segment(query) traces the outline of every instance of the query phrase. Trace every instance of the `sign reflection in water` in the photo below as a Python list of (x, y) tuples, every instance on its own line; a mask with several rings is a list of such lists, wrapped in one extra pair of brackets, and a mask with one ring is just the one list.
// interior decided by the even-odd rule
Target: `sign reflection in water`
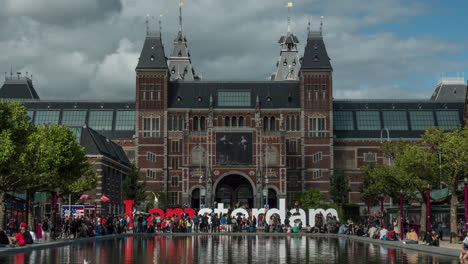
[(457, 263), (457, 258), (435, 257), (412, 251), (407, 251), (387, 248), (379, 245), (369, 244), (338, 238), (323, 238), (288, 236), (240, 236), (226, 235), (214, 236), (201, 235), (183, 237), (177, 236), (133, 237), (98, 241), (87, 243), (79, 243), (64, 247), (33, 251), (0, 258), (0, 263), (13, 263), (17, 264), (30, 263), (82, 263), (85, 259), (94, 263), (178, 263), (182, 264), (189, 263), (411, 263)]

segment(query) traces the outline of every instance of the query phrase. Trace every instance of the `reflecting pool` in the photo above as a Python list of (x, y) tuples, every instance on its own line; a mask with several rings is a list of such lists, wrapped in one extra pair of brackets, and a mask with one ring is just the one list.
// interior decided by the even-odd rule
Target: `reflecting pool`
[(63, 247), (32, 251), (15, 255), (0, 257), (0, 263), (13, 263), (17, 264), (28, 263), (84, 263), (84, 260), (94, 263), (182, 263), (211, 263), (215, 264), (226, 263), (330, 263), (449, 263), (458, 263), (456, 258), (431, 256), (414, 251), (387, 248), (379, 245), (358, 242), (341, 238), (309, 237), (261, 236), (233, 236), (227, 235), (213, 236), (201, 235), (199, 236), (183, 236), (131, 237), (90, 242), (77, 243)]

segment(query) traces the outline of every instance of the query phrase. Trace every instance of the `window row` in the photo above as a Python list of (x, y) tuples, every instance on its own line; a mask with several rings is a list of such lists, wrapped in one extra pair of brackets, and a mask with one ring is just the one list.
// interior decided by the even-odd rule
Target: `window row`
[(317, 170), (313, 170), (313, 172), (312, 179), (316, 180), (322, 178), (322, 170), (320, 169), (315, 169)]
[(169, 115), (167, 120), (168, 128), (169, 131), (181, 131), (185, 129), (185, 118), (182, 116), (175, 116)]
[(195, 131), (206, 131), (206, 118), (203, 116), (199, 117), (195, 116), (194, 118), (193, 116), (193, 123), (192, 130)]
[(160, 118), (158, 117), (151, 117), (147, 118), (143, 118), (143, 137), (147, 138), (151, 138), (160, 137)]
[(312, 137), (326, 137), (327, 134), (326, 129), (326, 118), (324, 117), (315, 117), (313, 118), (309, 118), (309, 136)]
[(35, 124), (43, 125), (47, 123), (65, 125), (72, 127), (81, 127), (86, 124), (90, 127), (96, 130), (135, 130), (135, 111), (131, 110), (117, 110), (114, 114), (114, 110), (62, 110), (64, 111), (56, 110), (37, 110), (35, 111), (28, 111), (28, 114)]
[(160, 85), (162, 84), (146, 83), (141, 83), (140, 86), (140, 90), (143, 91), (160, 91), (162, 86)]
[(285, 122), (286, 124), (286, 131), (300, 131), (300, 125), (301, 121), (300, 120), (300, 116), (296, 115), (298, 116), (286, 116)]
[(141, 99), (144, 101), (158, 101), (162, 100), (162, 98), (161, 91), (141, 91)]
[(242, 116), (238, 117), (234, 116), (231, 117), (227, 116), (224, 119), (224, 126), (227, 127), (243, 127), (244, 125), (244, 117)]
[(275, 117), (268, 117), (266, 115), (263, 119), (263, 131), (276, 131), (276, 121)]
[(460, 124), (459, 112), (455, 110), (435, 111), (422, 110), (420, 111), (403, 111), (399, 110), (389, 111), (376, 111), (355, 111), (355, 118), (353, 115), (353, 111), (334, 111), (334, 130), (380, 130), (384, 128), (395, 131), (405, 131), (409, 130), (422, 131), (435, 126), (437, 121), (437, 126), (448, 130)]
[(312, 162), (315, 163), (316, 163), (322, 160), (322, 152), (316, 152), (312, 157)]

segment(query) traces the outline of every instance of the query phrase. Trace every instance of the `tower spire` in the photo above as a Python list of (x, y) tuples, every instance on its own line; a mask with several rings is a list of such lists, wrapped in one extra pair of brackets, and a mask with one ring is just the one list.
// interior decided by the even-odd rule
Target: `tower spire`
[(148, 14), (147, 13), (145, 22), (146, 24), (146, 33), (148, 36), (149, 32), (149, 21), (150, 15)]
[(321, 16), (320, 29), (320, 35), (322, 35), (323, 29), (323, 22), (324, 16)]
[(179, 2), (179, 31), (182, 31), (183, 24), (182, 21), (182, 7), (184, 6), (184, 2), (180, 1)]
[(288, 2), (287, 4), (288, 10), (287, 25), (287, 32), (290, 33), (290, 32), (291, 28), (290, 30), (291, 19), (290, 14), (290, 10), (293, 5), (293, 3), (292, 2)]
[(159, 30), (161, 36), (162, 33), (162, 20), (163, 14), (160, 14), (159, 17), (159, 22), (158, 20), (159, 26)]

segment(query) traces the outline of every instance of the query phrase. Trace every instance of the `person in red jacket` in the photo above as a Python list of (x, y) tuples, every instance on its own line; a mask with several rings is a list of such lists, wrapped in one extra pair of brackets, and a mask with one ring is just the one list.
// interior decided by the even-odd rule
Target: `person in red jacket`
[(24, 237), (21, 232), (19, 232), (15, 234), (15, 237), (13, 243), (14, 244), (17, 246), (25, 246), (26, 244), (25, 238)]

